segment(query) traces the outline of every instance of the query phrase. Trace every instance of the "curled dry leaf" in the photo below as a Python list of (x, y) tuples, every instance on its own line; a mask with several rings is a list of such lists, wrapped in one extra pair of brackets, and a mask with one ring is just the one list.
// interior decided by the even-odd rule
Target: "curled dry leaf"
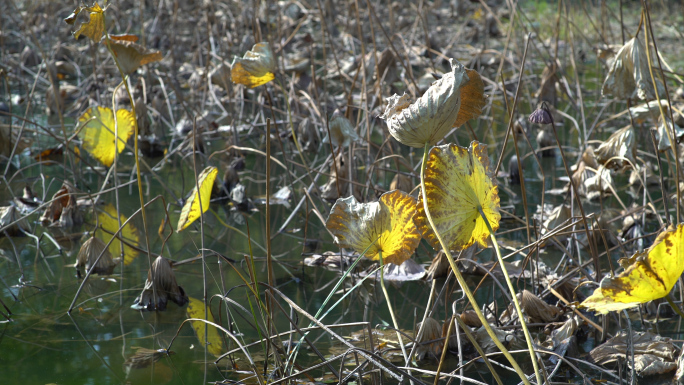
[(82, 245), (77, 256), (76, 268), (84, 267), (86, 272), (91, 271), (95, 274), (106, 275), (110, 275), (113, 271), (119, 261), (119, 258), (113, 259), (111, 253), (106, 248), (106, 243), (94, 236), (93, 236), (86, 240)]
[(30, 232), (30, 227), (26, 218), (22, 218), (18, 208), (14, 205), (10, 206), (0, 207), (0, 228), (8, 227), (0, 233), (0, 237), (5, 236), (5, 233), (13, 237), (23, 235), (24, 232)]
[[(192, 327), (196, 334), (199, 341), (202, 345), (207, 347), (208, 352), (216, 356), (223, 354), (222, 340), (216, 327), (209, 325), (202, 321), (191, 321)], [(203, 301), (190, 297), (187, 309), (187, 314), (189, 318), (193, 318), (215, 322), (211, 312), (204, 311), (207, 309)]]
[(611, 186), (613, 186), (613, 182), (610, 170), (602, 165), (594, 172), (590, 170), (586, 170), (594, 174), (584, 180), (583, 187), (579, 189), (580, 194), (584, 193), (587, 199), (591, 200), (610, 194), (611, 190)]
[[(209, 209), (211, 194), (218, 171), (217, 167), (209, 166), (202, 171), (198, 177), (198, 185), (194, 187), (188, 199), (185, 203), (181, 212), (177, 228), (178, 233), (183, 230), (196, 220), (201, 217), (201, 215)], [(198, 187), (199, 185), (199, 195), (198, 192)]]
[(656, 130), (657, 147), (660, 152), (666, 151), (671, 149), (671, 142), (670, 140), (673, 136), (673, 126), (674, 129), (675, 142), (679, 143), (684, 135), (684, 129), (683, 129), (676, 125), (674, 126), (669, 122), (666, 126), (661, 120)]
[[(473, 141), (468, 149), (452, 144), (433, 147), (430, 152), (425, 173), (425, 188), (427, 196), (427, 204), (435, 226), (446, 243), (452, 250), (462, 250), (477, 242), (486, 248), (489, 231), (479, 212), (480, 207), (494, 231), (498, 230), (500, 217), (499, 210), (499, 195), (490, 175), (489, 160), (485, 145)], [(422, 193), (419, 198), (418, 212), (414, 220), (418, 228), (435, 249), (439, 249), (440, 245), (428, 221), (424, 209)]]
[(148, 272), (148, 276), (143, 290), (139, 297), (135, 299), (134, 303), (131, 307), (137, 310), (165, 310), (168, 300), (175, 302), (178, 306), (183, 306), (188, 302), (188, 298), (182, 288), (177, 284), (175, 276), (170, 263), (165, 257), (158, 256), (153, 263), (152, 266)]
[[(556, 228), (564, 224), (572, 217), (570, 207), (569, 205), (562, 204), (557, 206), (552, 210), (550, 215), (545, 218), (541, 231), (542, 236), (543, 236), (554, 230)], [(562, 242), (567, 239), (568, 235), (555, 235), (555, 239), (560, 240), (558, 241)]]
[(341, 247), (350, 248), (361, 254), (368, 248), (365, 256), (373, 260), (378, 260), (381, 252), (384, 262), (399, 265), (410, 258), (420, 241), (421, 236), (413, 221), (416, 210), (416, 202), (414, 198), (400, 191), (392, 191), (382, 195), (378, 202), (364, 203), (359, 203), (354, 196), (337, 200), (330, 213), (326, 226), (335, 237), (336, 243)]
[[(496, 328), (494, 331), (498, 340), (503, 342), (505, 346), (508, 350), (519, 350), (527, 348), (524, 338), (522, 338), (513, 331), (508, 331)], [(474, 332), (475, 339), (478, 343), (485, 353), (494, 353), (500, 351), (484, 327), (482, 326)]]
[(89, 21), (80, 24), (78, 30), (74, 32), (74, 37), (77, 38), (82, 34), (92, 39), (96, 44), (100, 42), (104, 34), (104, 10), (95, 2), (92, 7), (79, 7), (68, 17), (64, 20), (69, 24), (73, 24), (78, 14), (84, 10), (89, 12)]
[(386, 121), (390, 134), (398, 141), (408, 146), (422, 148), (425, 144), (434, 145), (441, 140), (450, 132), (458, 118), (459, 109), (461, 105), (461, 89), (469, 80), (465, 67), (459, 63), (454, 64), (452, 59), (451, 66), (451, 71), (447, 73), (440, 79), (433, 83), (427, 91), (415, 102), (411, 104), (407, 95), (399, 96), (395, 94), (388, 99), (388, 104), (381, 118)]
[(680, 224), (676, 229), (672, 228), (665, 231), (660, 234), (653, 245), (645, 252), (637, 253), (628, 260), (629, 266), (615, 278), (607, 277), (602, 280), (598, 289), (579, 306), (604, 314), (613, 311), (627, 309), (649, 301), (664, 297), (669, 294), (675, 284), (684, 271), (684, 225)]
[(133, 369), (140, 369), (145, 368), (165, 357), (176, 353), (169, 351), (165, 349), (160, 349), (154, 350), (141, 347), (132, 347), (137, 351), (131, 356), (127, 357), (124, 363), (124, 367), (128, 370)]
[(591, 362), (601, 365), (607, 365), (627, 362), (631, 367), (631, 353), (634, 352), (634, 367), (636, 374), (643, 377), (666, 373), (677, 369), (675, 358), (678, 349), (669, 338), (659, 336), (650, 332), (633, 332), (630, 339), (627, 331), (620, 331), (613, 337), (604, 343), (590, 351), (589, 356)]
[(637, 164), (636, 159), (636, 140), (635, 131), (631, 125), (618, 130), (614, 133), (603, 143), (599, 147), (596, 151), (596, 160), (607, 168), (620, 170), (631, 165), (630, 163), (621, 158), (627, 158), (633, 165)]
[(417, 336), (416, 341), (417, 345), (415, 351), (416, 359), (420, 361), (428, 357), (435, 359), (439, 359), (445, 342), (439, 339), (442, 337), (442, 326), (438, 321), (431, 317), (427, 317), (423, 327), (422, 323), (418, 323), (417, 328), (419, 331), (422, 327), (422, 333)]
[(243, 58), (234, 58), (231, 68), (231, 78), (233, 83), (246, 85), (250, 89), (267, 83), (276, 78), (274, 74), (276, 66), (275, 59), (268, 42), (262, 42), (253, 46), (252, 50), (245, 53)]
[[(554, 322), (558, 320), (561, 314), (560, 308), (548, 304), (531, 292), (527, 290), (523, 290), (522, 292), (517, 294), (522, 310), (527, 317), (529, 323), (545, 323)], [(517, 320), (517, 315), (512, 304), (500, 315), (500, 321), (504, 323), (508, 322), (513, 317)]]
[(461, 102), (456, 121), (454, 122), (453, 127), (459, 127), (466, 123), (469, 120), (478, 118), (481, 114), (487, 100), (484, 91), (484, 84), (480, 75), (477, 71), (470, 69), (466, 69), (466, 74), (469, 80), (461, 87)]
[(462, 313), (459, 316), (464, 323), (466, 325), (471, 327), (478, 328), (482, 327), (482, 323), (481, 321), (475, 312), (475, 311), (471, 310), (467, 310)]
[[(82, 141), (82, 147), (105, 166), (110, 167), (113, 163), (117, 154), (122, 152), (128, 140), (135, 131), (136, 119), (132, 112), (125, 109), (120, 109), (116, 111), (116, 125), (113, 111), (109, 108), (100, 106), (88, 109), (84, 114), (79, 117), (76, 129), (78, 136)], [(115, 130), (118, 125), (118, 132)], [(119, 136), (114, 136), (116, 132)]]
[(60, 189), (54, 195), (51, 201), (40, 218), (40, 221), (44, 224), (62, 227), (69, 227), (80, 224), (82, 220), (80, 213), (78, 212), (77, 201), (75, 196), (76, 191), (72, 184), (66, 181), (65, 181)]
[(116, 40), (112, 39), (109, 44), (120, 66), (123, 73), (127, 75), (132, 73), (142, 66), (150, 63), (157, 62), (162, 60), (162, 56), (160, 52), (147, 49), (142, 46), (131, 41), (123, 40)]
[(336, 147), (348, 147), (352, 141), (361, 144), (365, 144), (365, 142), (356, 132), (351, 122), (338, 110), (336, 110), (328, 123), (329, 134), (327, 134), (322, 141), (322, 143), (331, 143)]
[[(602, 88), (602, 95), (611, 96), (624, 100), (638, 98), (644, 100), (650, 100), (657, 99), (653, 86), (649, 71), (648, 59), (645, 47), (638, 38), (632, 38), (621, 47), (616, 56), (611, 66)], [(656, 76), (656, 82), (659, 95), (664, 95), (664, 87), (660, 81)], [(650, 57), (655, 58), (652, 52)]]
[[(119, 258), (123, 256), (124, 265), (129, 266), (138, 255), (138, 251), (134, 248), (139, 245), (139, 239), (138, 230), (130, 223), (124, 226), (119, 235), (119, 238), (122, 239), (124, 244), (122, 249), (122, 242), (118, 239), (114, 240), (109, 246), (109, 250), (115, 258)], [(116, 234), (120, 227), (119, 223), (124, 224), (128, 219), (124, 214), (117, 215), (116, 207), (108, 203), (98, 215), (97, 219), (99, 226), (95, 232), (95, 236), (101, 239), (106, 243)]]

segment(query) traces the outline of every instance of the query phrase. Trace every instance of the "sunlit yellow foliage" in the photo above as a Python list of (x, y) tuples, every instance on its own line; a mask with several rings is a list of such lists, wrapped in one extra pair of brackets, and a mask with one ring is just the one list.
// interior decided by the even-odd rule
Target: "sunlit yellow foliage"
[(235, 58), (232, 64), (231, 73), (231, 78), (234, 83), (238, 84), (242, 84), (250, 88), (253, 88), (267, 83), (274, 79), (275, 63), (275, 59), (268, 42), (262, 42), (253, 46), (252, 50), (245, 53), (244, 58)]
[(379, 259), (379, 252), (382, 252), (383, 261), (399, 265), (409, 259), (420, 242), (421, 236), (413, 221), (416, 210), (416, 202), (414, 198), (403, 192), (396, 190), (382, 195), (379, 201), (368, 203), (358, 203), (354, 196), (337, 200), (326, 223), (326, 227), (332, 232), (339, 246), (353, 249), (360, 254), (370, 246), (365, 255), (369, 258), (375, 260)]
[[(191, 321), (191, 325), (195, 332), (201, 345), (207, 345), (208, 352), (215, 356), (221, 355), (223, 351), (222, 346), (222, 340), (216, 328), (201, 321)], [(189, 297), (189, 303), (187, 309), (187, 314), (189, 318), (205, 319), (211, 322), (215, 322), (211, 312), (205, 314), (205, 304), (200, 300), (195, 298)], [(205, 340), (205, 329), (209, 344), (206, 340)], [(207, 326), (210, 326), (207, 330)]]
[[(498, 229), (500, 217), (498, 192), (489, 174), (489, 161), (485, 146), (474, 140), (468, 149), (452, 144), (433, 147), (430, 152), (425, 173), (425, 187), (427, 198), (427, 204), (435, 226), (445, 242), (453, 250), (461, 250), (477, 242), (484, 246), (490, 234), (485, 223), (480, 214), (479, 207), (483, 210), (494, 232)], [(427, 220), (424, 209), (422, 193), (418, 205), (418, 212), (414, 220), (422, 233), (435, 249), (441, 248), (439, 242)]]
[(103, 164), (108, 167), (112, 165), (116, 156), (116, 152), (121, 153), (125, 147), (126, 142), (135, 131), (136, 120), (134, 116), (130, 111), (123, 109), (117, 110), (116, 115), (118, 127), (118, 140), (115, 147), (115, 129), (114, 114), (110, 108), (102, 107), (90, 107), (78, 120), (78, 124), (76, 128), (78, 132), (78, 136), (83, 142), (83, 148)]
[[(82, 34), (92, 39), (95, 43), (99, 43), (104, 33), (104, 11), (97, 2), (93, 4), (93, 6), (75, 10), (73, 14), (77, 14), (84, 10), (88, 11), (90, 17), (88, 23), (81, 23), (78, 30), (74, 32), (74, 37), (77, 38)], [(65, 20), (68, 24), (71, 19), (71, 16)]]
[[(117, 212), (115, 207), (108, 203), (98, 215), (97, 218), (99, 226), (94, 235), (102, 240), (106, 244), (119, 229), (119, 219), (122, 225), (128, 218), (122, 214), (117, 217)], [(139, 246), (139, 237), (137, 229), (130, 223), (121, 230), (120, 237), (124, 240), (123, 257), (124, 265), (128, 265), (132, 263), (134, 259), (138, 256), (138, 251), (131, 247), (126, 245), (126, 243), (135, 246)], [(115, 239), (110, 245), (108, 249), (114, 258), (121, 257), (121, 243), (119, 239)]]
[[(198, 178), (199, 194), (197, 194), (197, 185), (192, 191), (181, 212), (177, 228), (178, 233), (179, 232), (186, 228), (208, 210), (210, 203), (211, 194), (215, 179), (218, 171), (216, 167), (210, 166), (202, 171)], [(200, 199), (201, 201), (201, 211), (200, 208)]]
[(600, 286), (580, 306), (603, 314), (633, 307), (646, 302), (664, 297), (671, 291), (674, 285), (684, 271), (684, 225), (680, 224), (676, 229), (670, 229), (660, 234), (653, 246), (645, 252), (635, 254), (629, 261), (630, 265), (615, 278), (606, 277), (601, 281)]

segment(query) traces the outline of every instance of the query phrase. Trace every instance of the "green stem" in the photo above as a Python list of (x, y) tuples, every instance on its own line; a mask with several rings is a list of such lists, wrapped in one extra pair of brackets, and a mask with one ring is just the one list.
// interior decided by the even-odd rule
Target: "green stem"
[(428, 158), (429, 142), (424, 145), (424, 151), (421, 169), (421, 193), (423, 197), (423, 204), (425, 213), (429, 223), (446, 255), (453, 272), (458, 282), (472, 306), (477, 316), (485, 329), (497, 347), (508, 360), (525, 385), (531, 385), (525, 374), (516, 361), (497, 337), (494, 331), (482, 313), (476, 300), (472, 292), (467, 285), (464, 278), (456, 266), (455, 261), (448, 247), (437, 230), (429, 210), (426, 197), (425, 178), (425, 171)]
[(399, 327), (391, 304), (389, 295), (384, 282), (384, 268), (382, 252), (380, 249), (378, 252), (380, 264), (380, 281), (381, 287), (385, 297), (395, 330), (405, 361), (408, 365), (409, 360), (406, 351), (401, 335), (399, 331)]
[(669, 293), (667, 294), (669, 295), (665, 296), (665, 297), (667, 301), (673, 309), (678, 315), (684, 319), (684, 314), (680, 308), (674, 302), (671, 297)]
[(492, 227), (482, 209), (481, 205), (478, 204), (478, 210), (488, 229), (497, 257), (499, 263), (509, 289), (511, 293), (514, 305), (523, 330), (530, 354), (538, 384), (543, 384), (537, 358), (532, 343), (532, 338), (527, 327), (519, 301), (517, 297), (516, 292), (506, 268), (497, 243)]

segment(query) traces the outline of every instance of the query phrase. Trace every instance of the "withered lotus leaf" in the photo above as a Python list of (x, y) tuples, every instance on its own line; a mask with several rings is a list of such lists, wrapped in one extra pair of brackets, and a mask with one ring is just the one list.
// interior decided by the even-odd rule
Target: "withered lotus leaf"
[(104, 10), (95, 2), (92, 7), (79, 7), (68, 17), (64, 20), (69, 24), (73, 24), (78, 14), (84, 10), (89, 12), (89, 21), (87, 22), (81, 23), (78, 30), (74, 32), (74, 37), (77, 38), (82, 34), (92, 39), (96, 43), (100, 42), (104, 33)]
[(237, 84), (242, 84), (250, 88), (253, 88), (267, 83), (276, 78), (274, 74), (276, 66), (275, 59), (268, 42), (262, 42), (253, 46), (252, 50), (245, 53), (244, 58), (234, 58), (231, 68), (231, 77), (233, 82)]
[(453, 125), (453, 127), (459, 127), (466, 123), (469, 120), (478, 118), (481, 114), (487, 100), (484, 91), (484, 84), (480, 75), (476, 70), (466, 69), (466, 73), (469, 80), (465, 83), (461, 89), (461, 102), (456, 121)]
[(676, 229), (669, 229), (659, 234), (654, 245), (645, 252), (635, 254), (629, 261), (630, 265), (615, 278), (607, 277), (602, 280), (599, 288), (579, 306), (604, 314), (613, 311), (617, 311), (633, 307), (646, 302), (664, 297), (669, 294), (675, 284), (684, 271), (684, 224), (679, 224)]
[[(115, 123), (114, 114), (111, 108), (97, 106), (89, 109), (79, 117), (77, 128), (78, 136), (83, 142), (83, 148), (104, 165), (109, 167), (113, 164), (116, 154), (122, 152), (127, 141), (134, 132), (136, 121), (135, 116), (129, 111), (125, 109), (120, 109), (116, 111), (116, 125), (118, 125), (118, 132), (115, 129)], [(115, 134), (118, 134), (118, 141)]]
[[(650, 100), (657, 99), (649, 72), (648, 60), (646, 49), (642, 43), (638, 38), (632, 38), (621, 47), (616, 56), (611, 66), (602, 88), (602, 95), (610, 95), (620, 99), (638, 98), (644, 100)], [(664, 95), (664, 87), (657, 77), (656, 82), (658, 90), (658, 94)], [(651, 54), (651, 58), (654, 58), (654, 54)]]
[(49, 204), (40, 218), (40, 220), (43, 224), (62, 227), (69, 227), (80, 224), (82, 219), (78, 209), (76, 195), (77, 191), (70, 182), (64, 181), (62, 186), (53, 196)]
[(356, 132), (352, 124), (343, 114), (336, 110), (328, 123), (329, 134), (327, 134), (322, 141), (322, 143), (331, 143), (336, 147), (348, 147), (352, 141), (362, 144), (366, 143)]
[[(92, 270), (92, 273), (96, 274), (107, 275), (111, 274), (120, 260), (119, 258), (114, 259), (108, 249), (106, 249), (106, 243), (94, 236), (93, 236), (86, 240), (82, 245), (77, 256), (77, 261), (74, 267), (85, 267), (86, 272)], [(103, 257), (99, 257), (101, 253)]]
[[(440, 79), (433, 83), (427, 91), (414, 103), (410, 103), (407, 95), (400, 96), (396, 94), (389, 98), (387, 107), (381, 118), (386, 121), (390, 134), (398, 141), (410, 147), (423, 148), (425, 144), (434, 145), (445, 137), (451, 130), (457, 122), (462, 100), (461, 93), (462, 89), (470, 80), (464, 65), (451, 61), (451, 71), (447, 73)], [(476, 101), (469, 112), (469, 116), (475, 112)], [(478, 89), (475, 83), (473, 89)]]
[[(494, 231), (498, 230), (500, 220), (498, 191), (492, 180), (486, 146), (474, 140), (468, 149), (452, 144), (433, 147), (430, 152), (425, 173), (425, 187), (427, 198), (427, 205), (436, 227), (448, 247), (453, 250), (462, 250), (477, 242), (486, 248), (486, 241), (490, 234), (479, 212), (480, 206)], [(414, 220), (423, 235), (435, 249), (440, 249), (440, 244), (427, 219), (424, 208), (423, 197), (421, 193), (418, 204), (418, 212)]]
[(134, 303), (131, 307), (137, 310), (165, 310), (168, 300), (175, 302), (178, 306), (182, 306), (188, 303), (188, 298), (183, 289), (177, 283), (170, 261), (161, 256), (158, 256), (148, 271), (148, 276), (143, 290), (139, 297), (135, 299)]
[(365, 256), (373, 260), (378, 260), (381, 251), (384, 262), (391, 263), (398, 265), (409, 259), (420, 242), (421, 236), (413, 221), (416, 210), (416, 202), (414, 198), (403, 192), (397, 190), (382, 194), (378, 202), (364, 203), (359, 203), (354, 196), (338, 199), (332, 208), (326, 226), (335, 237), (336, 243), (341, 247), (352, 249), (361, 254), (370, 246)]
[(599, 147), (596, 151), (596, 160), (607, 168), (620, 169), (630, 165), (626, 160), (614, 158), (625, 158), (631, 161), (631, 165), (636, 165), (636, 136), (633, 127), (629, 125), (615, 132), (603, 143)]
[(123, 73), (128, 75), (134, 72), (143, 65), (163, 60), (162, 59), (162, 54), (158, 51), (149, 50), (134, 42), (121, 39), (112, 39), (109, 44), (114, 53)]

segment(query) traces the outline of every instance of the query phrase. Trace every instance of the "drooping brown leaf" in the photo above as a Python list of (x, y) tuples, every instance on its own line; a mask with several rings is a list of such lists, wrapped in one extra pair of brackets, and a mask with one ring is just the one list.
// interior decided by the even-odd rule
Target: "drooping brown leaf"
[(630, 163), (620, 158), (625, 158), (631, 161), (632, 165), (636, 165), (636, 136), (633, 127), (629, 125), (615, 132), (603, 143), (599, 147), (596, 151), (596, 160), (601, 164), (608, 168), (613, 169), (620, 170), (626, 167), (630, 166)]
[(417, 328), (423, 331), (416, 337), (416, 344), (415, 355), (417, 360), (419, 361), (429, 357), (433, 359), (439, 359), (445, 342), (439, 339), (442, 337), (442, 327), (438, 321), (431, 317), (426, 317), (423, 327), (422, 323), (418, 323)]
[(76, 196), (75, 198), (76, 191), (72, 184), (66, 181), (65, 180), (62, 186), (54, 195), (50, 203), (41, 217), (40, 220), (43, 224), (62, 227), (69, 227), (80, 224), (82, 219), (77, 207)]
[(678, 349), (673, 343), (670, 338), (664, 337), (648, 332), (633, 332), (630, 343), (628, 332), (624, 331), (620, 331), (615, 336), (589, 352), (590, 361), (603, 366), (620, 362), (627, 362), (631, 367), (631, 361), (630, 357), (633, 349), (634, 355), (634, 362), (636, 374), (643, 377), (670, 372), (677, 369), (675, 358)]
[(16, 206), (7, 206), (3, 207), (0, 207), (0, 228), (8, 226), (4, 231), (0, 233), (0, 237), (4, 236), (6, 232), (10, 236), (21, 236), (25, 232), (30, 232), (30, 227), (26, 218), (22, 218), (20, 213)]
[[(561, 314), (560, 308), (548, 304), (531, 292), (527, 290), (523, 290), (522, 292), (517, 294), (521, 307), (521, 308), (529, 323), (545, 323), (554, 322), (558, 320)], [(500, 315), (500, 321), (503, 323), (510, 321), (511, 317), (517, 318), (517, 314), (512, 304)]]
[[(77, 257), (76, 268), (85, 267), (86, 272), (92, 270), (92, 273), (103, 275), (110, 275), (120, 260), (119, 258), (114, 259), (108, 249), (105, 249), (106, 245), (104, 241), (94, 236), (84, 242), (80, 249)], [(100, 257), (99, 262), (96, 259)]]
[[(603, 95), (609, 95), (624, 100), (638, 98), (644, 100), (650, 100), (657, 99), (650, 75), (648, 60), (646, 49), (641, 41), (637, 38), (632, 38), (619, 50), (613, 62), (603, 85), (602, 90)], [(659, 96), (664, 97), (664, 88), (660, 79), (656, 76), (656, 82)], [(650, 53), (650, 58), (655, 58), (654, 53)]]
[(486, 104), (486, 97), (484, 93), (484, 84), (480, 75), (476, 70), (466, 69), (466, 73), (469, 79), (461, 89), (461, 102), (457, 117), (453, 127), (459, 127), (466, 123), (469, 120), (478, 118), (481, 114), (483, 109)]
[(363, 145), (365, 142), (356, 132), (351, 122), (338, 110), (336, 110), (328, 123), (329, 134), (327, 134), (322, 141), (322, 143), (331, 143), (336, 147), (348, 147), (352, 141)]
[(124, 74), (130, 74), (134, 72), (142, 66), (151, 63), (160, 61), (163, 59), (161, 52), (149, 50), (134, 42), (129, 40), (112, 40), (109, 44), (116, 57), (117, 61), (121, 67)]
[(183, 306), (188, 302), (188, 298), (183, 289), (177, 284), (175, 276), (170, 263), (165, 257), (157, 257), (149, 271), (145, 286), (140, 296), (135, 299), (134, 303), (131, 307), (137, 310), (165, 310), (168, 300), (175, 302), (179, 306)]

